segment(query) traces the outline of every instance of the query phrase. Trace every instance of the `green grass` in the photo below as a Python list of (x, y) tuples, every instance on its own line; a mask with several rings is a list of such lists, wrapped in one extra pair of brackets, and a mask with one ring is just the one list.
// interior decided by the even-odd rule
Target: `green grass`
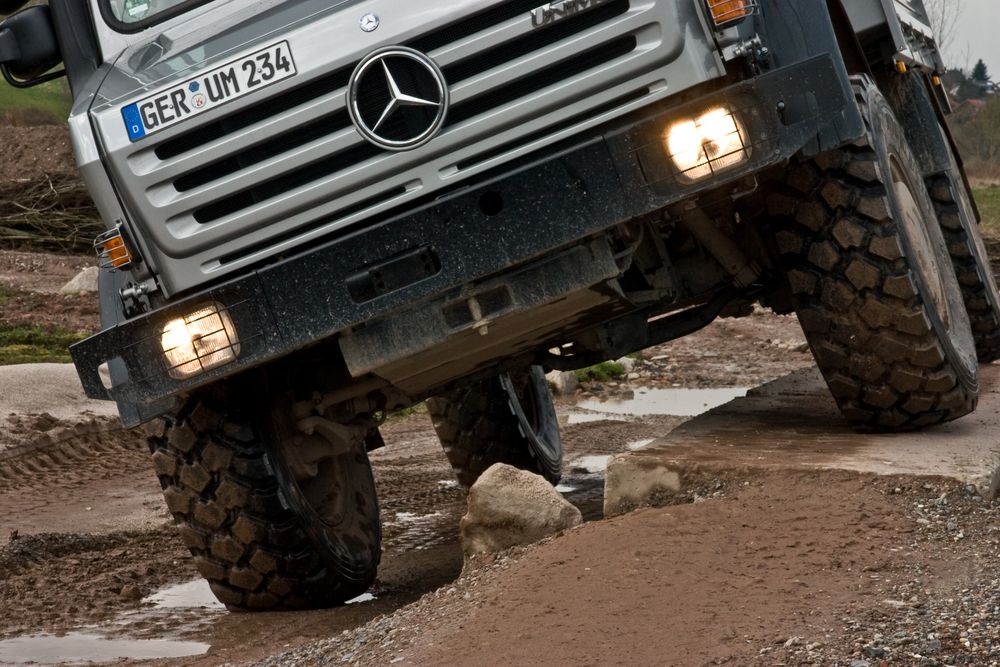
[(986, 235), (995, 238), (1000, 238), (1000, 186), (991, 186), (987, 187), (974, 188), (974, 195), (978, 204), (981, 214), (983, 227)]
[(26, 118), (30, 119), (34, 116), (42, 116), (53, 121), (64, 122), (68, 116), (71, 102), (65, 78), (26, 89), (18, 89), (5, 84), (0, 85), (0, 120), (9, 114), (13, 116), (15, 121)]
[(617, 362), (607, 361), (591, 367), (582, 369), (575, 371), (578, 379), (582, 382), (607, 382), (612, 379), (620, 377), (625, 374), (625, 370), (623, 366)]
[(405, 420), (412, 416), (416, 415), (427, 414), (428, 410), (426, 403), (422, 402), (407, 408), (387, 415), (385, 422), (387, 424), (397, 423)]
[[(0, 325), (0, 365), (6, 365), (32, 363), (71, 363), (68, 347), (72, 344), (81, 341), (88, 335), (59, 329), (45, 329), (38, 327)], [(4, 298), (1, 293), (0, 298)]]

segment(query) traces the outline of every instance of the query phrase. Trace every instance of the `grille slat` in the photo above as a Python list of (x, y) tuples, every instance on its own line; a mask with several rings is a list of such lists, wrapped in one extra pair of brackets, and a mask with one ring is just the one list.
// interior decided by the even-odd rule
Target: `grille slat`
[(165, 142), (155, 149), (156, 156), (162, 160), (167, 160), (268, 119), (275, 117), (324, 95), (332, 93), (347, 86), (354, 67), (342, 69), (286, 92), (280, 96), (269, 99), (214, 122), (200, 127), (188, 133)]
[[(325, 155), (322, 140), (338, 134), (347, 137), (352, 126), (346, 110), (336, 95), (337, 107), (324, 115), (315, 100), (345, 90), (357, 62), (159, 144), (152, 151), (163, 162), (163, 176), (153, 169), (148, 180), (172, 187), (181, 195), (169, 204), (168, 218), (173, 222), (187, 217), (204, 226), (227, 219), (240, 220), (242, 212), (318, 182), (361, 169), (390, 171), (372, 176), (375, 180), (391, 178), (401, 167), (370, 167), (365, 164), (377, 157), (393, 157), (359, 137), (348, 149), (341, 140), (336, 151)], [(441, 62), (448, 83), (467, 93), (457, 95), (439, 142), (460, 125), (625, 57), (639, 46), (634, 26), (624, 31), (606, 31), (608, 24), (630, 13), (630, 0), (613, 0), (538, 28), (532, 28), (529, 12), (538, 7), (538, 0), (516, 0), (493, 7), (404, 44), (424, 53), (433, 53), (464, 41), (462, 49), (466, 55), (453, 62)], [(276, 119), (312, 102), (311, 120), (270, 135), (253, 136), (255, 125)], [(315, 187), (310, 197), (281, 210), (281, 218), (299, 214), (322, 202), (332, 202), (348, 193), (339, 182), (325, 193)], [(473, 50), (468, 40), (485, 31), (508, 38), (486, 50)], [(212, 146), (241, 131), (250, 140), (228, 155)], [(584, 42), (591, 48), (556, 50), (560, 42), (588, 35), (601, 35), (603, 30), (608, 36), (598, 43), (592, 36)], [(289, 157), (298, 152), (315, 158), (308, 165), (282, 169), (279, 159), (292, 163)], [(191, 151), (208, 147), (218, 160), (197, 164)], [(523, 145), (544, 138), (545, 130), (536, 130), (511, 146)], [(547, 50), (543, 68), (537, 63), (528, 71), (525, 64)], [(249, 169), (261, 164), (273, 164), (272, 168), (258, 173)], [(504, 154), (506, 147), (490, 149), (490, 158)], [(552, 101), (556, 108), (568, 100), (566, 93)], [(551, 112), (552, 108), (539, 106), (537, 117)], [(595, 116), (609, 105), (595, 102)], [(356, 205), (345, 204), (342, 211), (356, 211)], [(195, 167), (180, 171), (174, 164)], [(395, 160), (382, 160), (388, 166)]]
[[(481, 114), (483, 110), (499, 107), (631, 52), (637, 46), (635, 37), (627, 36), (579, 54), (525, 78), (452, 108), (446, 126), (457, 124)], [(331, 176), (346, 168), (380, 155), (383, 151), (374, 145), (364, 142), (353, 148), (320, 161), (288, 172), (283, 176), (222, 199), (195, 211), (194, 216), (199, 223), (209, 223), (297, 187)]]
[(443, 71), (448, 82), (452, 85), (550, 46), (554, 43), (600, 25), (627, 12), (629, 7), (629, 0), (616, 0), (570, 19), (566, 19), (543, 29), (538, 29), (513, 42), (501, 44), (476, 55), (445, 67)]

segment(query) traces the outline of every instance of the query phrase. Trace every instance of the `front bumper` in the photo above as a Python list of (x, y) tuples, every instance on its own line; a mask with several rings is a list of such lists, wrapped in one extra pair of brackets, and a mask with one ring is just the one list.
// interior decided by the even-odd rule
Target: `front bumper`
[[(425, 304), (463, 286), (522, 267), (619, 224), (780, 163), (799, 152), (823, 150), (857, 139), (864, 131), (845, 73), (830, 56), (820, 56), (734, 85), (683, 105), (659, 104), (560, 151), (418, 209), (368, 226), (301, 254), (257, 270), (104, 331), (70, 348), (88, 397), (119, 401), (125, 423), (138, 423), (170, 408), (164, 400), (277, 358), (350, 329)], [(692, 185), (680, 184), (663, 149), (663, 130), (674, 119), (699, 113), (722, 102), (740, 114), (753, 141), (750, 159), (739, 167)], [(185, 315), (210, 301), (227, 307), (241, 339), (237, 361), (186, 380), (171, 379), (160, 345), (160, 329), (167, 320)], [(99, 368), (108, 362), (128, 376), (109, 389), (103, 385)]]

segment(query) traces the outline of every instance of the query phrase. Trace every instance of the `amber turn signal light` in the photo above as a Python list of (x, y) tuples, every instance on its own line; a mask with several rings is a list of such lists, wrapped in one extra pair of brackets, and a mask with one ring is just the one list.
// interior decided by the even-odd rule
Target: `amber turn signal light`
[(756, 0), (707, 0), (711, 15), (716, 27), (721, 27), (744, 18), (753, 14), (757, 6)]
[(97, 237), (94, 243), (95, 250), (98, 256), (100, 269), (115, 271), (127, 268), (134, 263), (134, 256), (125, 241), (120, 228), (116, 228)]

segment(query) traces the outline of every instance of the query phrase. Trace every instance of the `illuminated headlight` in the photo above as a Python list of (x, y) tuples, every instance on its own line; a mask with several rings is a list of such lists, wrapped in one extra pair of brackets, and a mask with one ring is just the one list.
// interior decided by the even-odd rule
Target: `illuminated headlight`
[(752, 151), (746, 142), (746, 132), (741, 122), (729, 109), (719, 107), (711, 110), (697, 118), (677, 122), (669, 128), (666, 138), (666, 147), (682, 182), (691, 183), (733, 167), (748, 160)]
[(234, 361), (239, 356), (240, 346), (235, 327), (228, 311), (219, 303), (210, 303), (184, 317), (168, 321), (161, 330), (161, 345), (165, 356), (170, 377), (177, 379), (186, 379)]

